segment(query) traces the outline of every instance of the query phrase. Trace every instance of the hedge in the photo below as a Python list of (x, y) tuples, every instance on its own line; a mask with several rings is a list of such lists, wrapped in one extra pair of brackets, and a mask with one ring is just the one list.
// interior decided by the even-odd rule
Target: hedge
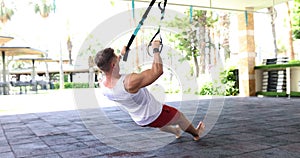
[[(258, 92), (255, 94), (260, 95), (272, 97), (278, 97), (276, 96), (281, 97), (286, 97), (287, 95), (287, 93), (285, 92)], [(300, 92), (296, 92), (292, 91), (290, 95), (292, 97), (300, 97)]]
[[(64, 82), (64, 87), (65, 89), (78, 88), (89, 88), (89, 83), (78, 83), (68, 82)], [(60, 83), (55, 83), (54, 85), (54, 89), (59, 89), (60, 87)], [(97, 89), (98, 85), (96, 82), (94, 85), (95, 89), (96, 87)]]

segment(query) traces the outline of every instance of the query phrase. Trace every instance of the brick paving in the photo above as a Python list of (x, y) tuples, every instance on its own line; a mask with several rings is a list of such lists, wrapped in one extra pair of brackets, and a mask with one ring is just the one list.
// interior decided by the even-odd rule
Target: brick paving
[[(209, 157), (252, 158), (263, 157), (277, 158), (300, 157), (300, 98), (266, 98), (248, 97), (244, 98), (238, 97), (226, 98), (224, 104), (222, 111), (216, 123), (210, 131), (199, 141), (193, 141), (191, 136), (184, 133), (180, 139), (173, 139), (173, 136), (165, 133), (161, 133), (154, 129), (139, 127), (133, 123), (126, 113), (115, 107), (105, 107), (95, 110), (86, 110), (84, 116), (77, 110), (23, 114), (5, 115), (0, 115), (0, 158), (74, 158), (89, 157), (93, 158), (100, 157)], [(196, 114), (193, 117), (193, 124), (196, 125), (199, 120), (204, 118), (206, 111), (209, 106), (210, 100), (198, 100), (196, 101), (185, 101), (180, 103), (183, 105), (195, 104), (198, 106)], [(97, 116), (96, 110), (104, 111), (105, 116), (112, 122), (99, 121), (103, 116)], [(176, 106), (176, 101), (170, 104)], [(133, 150), (122, 150), (124, 148)], [(187, 113), (187, 115), (192, 115), (192, 113)], [(147, 149), (156, 149), (149, 151)]]

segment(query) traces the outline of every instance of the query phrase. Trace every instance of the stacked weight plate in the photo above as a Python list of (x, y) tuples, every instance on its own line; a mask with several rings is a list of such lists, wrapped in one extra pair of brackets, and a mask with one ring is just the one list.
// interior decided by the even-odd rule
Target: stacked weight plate
[(264, 92), (282, 92), (286, 91), (286, 71), (284, 70), (273, 70), (271, 71), (264, 71), (263, 73), (262, 90)]
[[(265, 71), (263, 72), (262, 85), (262, 91), (265, 92), (285, 92), (286, 90), (286, 71), (284, 70), (273, 70), (269, 71)], [(276, 64), (283, 64), (288, 63), (288, 57), (282, 57), (278, 58), (270, 59), (265, 59), (263, 60), (263, 64), (267, 65)]]
[(268, 86), (268, 82), (269, 76), (268, 71), (264, 71), (263, 73), (262, 84), (262, 90), (263, 92), (267, 92)]
[(265, 59), (263, 59), (263, 63), (261, 64), (265, 65), (278, 64), (283, 64), (288, 63), (289, 60), (288, 57), (278, 57), (280, 58)]
[(281, 58), (277, 58), (276, 63), (277, 64), (284, 64), (288, 63), (289, 60), (288, 57), (279, 57)]

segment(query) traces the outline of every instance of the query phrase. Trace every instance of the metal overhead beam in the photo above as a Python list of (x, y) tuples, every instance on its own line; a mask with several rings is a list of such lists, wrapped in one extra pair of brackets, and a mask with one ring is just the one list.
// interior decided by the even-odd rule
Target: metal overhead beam
[[(181, 6), (185, 7), (189, 7), (191, 6), (197, 8), (215, 10), (221, 10), (237, 12), (243, 12), (248, 11), (246, 12), (260, 13), (268, 14), (270, 13), (258, 11), (260, 10), (268, 7), (272, 7), (278, 4), (289, 1), (290, 0), (225, 0), (227, 1), (221, 0), (200, 0), (202, 1), (196, 0), (190, 0), (186, 1), (182, 0), (169, 0), (167, 5)], [(151, 1), (149, 0), (135, 0), (135, 2), (148, 3)], [(133, 1), (131, 0), (122, 0), (125, 1)]]

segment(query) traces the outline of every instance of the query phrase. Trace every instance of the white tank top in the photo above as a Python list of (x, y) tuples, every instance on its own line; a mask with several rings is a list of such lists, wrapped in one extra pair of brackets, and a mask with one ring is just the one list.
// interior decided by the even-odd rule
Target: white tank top
[(102, 91), (103, 95), (107, 97), (108, 99), (116, 102), (127, 111), (133, 120), (139, 125), (144, 126), (142, 125), (147, 125), (151, 123), (158, 118), (162, 110), (162, 103), (161, 103), (155, 99), (153, 95), (149, 92), (147, 88), (142, 88), (136, 93), (130, 93), (125, 90), (124, 84), (124, 80), (126, 75), (122, 75), (120, 79), (118, 81), (114, 88), (108, 88), (103, 85), (102, 87)]

